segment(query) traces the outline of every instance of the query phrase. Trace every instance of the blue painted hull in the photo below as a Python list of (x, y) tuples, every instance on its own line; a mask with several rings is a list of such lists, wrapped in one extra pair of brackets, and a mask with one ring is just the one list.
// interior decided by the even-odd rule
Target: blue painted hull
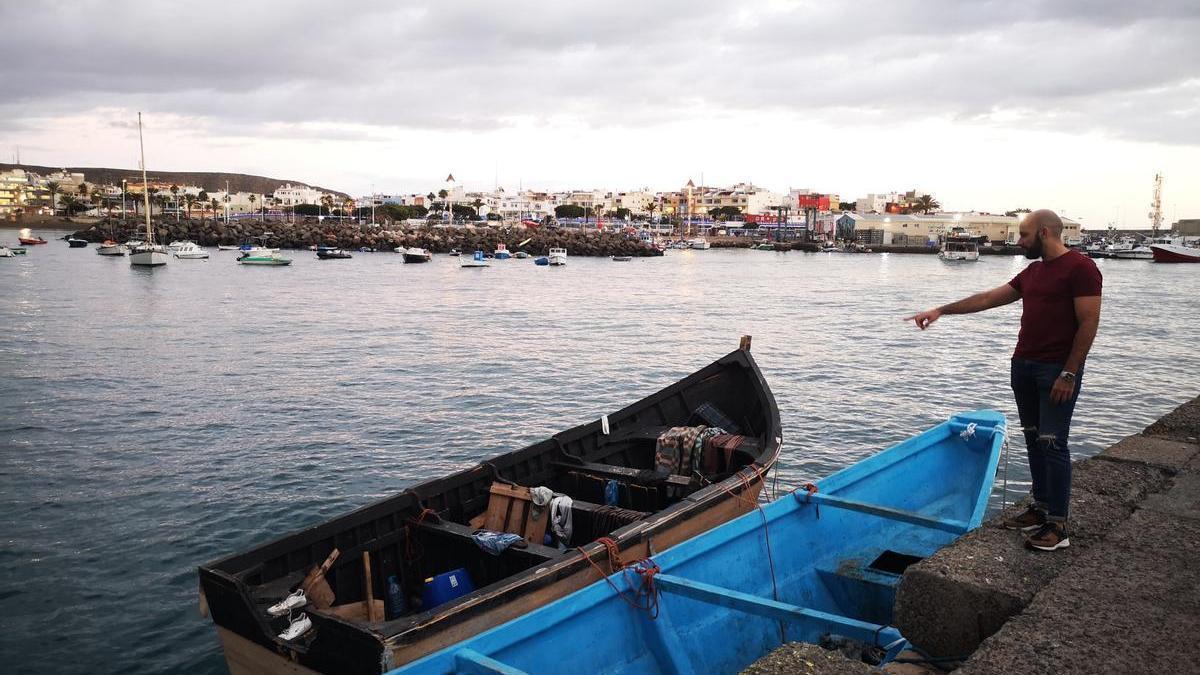
[[(628, 604), (644, 586), (643, 577), (628, 568), (529, 614), (391, 672), (396, 673), (448, 673), (489, 672), (649, 674), (737, 672), (788, 640), (818, 643), (832, 635), (883, 648), (890, 659), (906, 644), (896, 629), (889, 627), (896, 588), (905, 564), (926, 557), (981, 524), (1005, 434), (1005, 418), (992, 410), (955, 415), (948, 421), (819, 481), (815, 495), (796, 489), (764, 507), (653, 556), (658, 617)], [(972, 435), (961, 435), (972, 422)]]

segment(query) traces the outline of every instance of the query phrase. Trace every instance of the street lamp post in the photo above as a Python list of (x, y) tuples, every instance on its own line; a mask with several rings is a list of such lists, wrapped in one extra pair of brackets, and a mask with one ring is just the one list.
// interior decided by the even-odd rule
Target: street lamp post
[(126, 221), (126, 179), (122, 179), (121, 184), (122, 182), (122, 225), (124, 225)]

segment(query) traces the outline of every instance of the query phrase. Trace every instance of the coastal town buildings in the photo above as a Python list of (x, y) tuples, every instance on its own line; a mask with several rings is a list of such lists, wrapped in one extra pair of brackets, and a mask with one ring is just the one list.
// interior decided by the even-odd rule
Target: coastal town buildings
[[(953, 233), (982, 238), (997, 244), (1015, 244), (1019, 237), (1018, 229), (1022, 217), (970, 212), (963, 213), (913, 214), (882, 214), (853, 212), (842, 214), (836, 221), (837, 239), (857, 239), (869, 245), (928, 246), (936, 244), (941, 238)], [(1063, 216), (1064, 229), (1063, 238), (1069, 241), (1078, 240), (1081, 235), (1081, 224)]]

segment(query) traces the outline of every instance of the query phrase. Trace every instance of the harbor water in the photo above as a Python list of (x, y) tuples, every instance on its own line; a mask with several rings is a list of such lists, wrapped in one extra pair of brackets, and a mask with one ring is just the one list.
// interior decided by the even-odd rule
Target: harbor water
[[(945, 317), (924, 333), (902, 320), (908, 314), (1004, 283), (1028, 263), (1024, 258), (984, 256), (978, 263), (950, 266), (929, 255), (770, 252), (742, 250), (671, 251), (664, 257), (621, 262), (571, 257), (565, 267), (537, 267), (532, 260), (493, 261), (489, 269), (461, 269), (457, 257), (406, 266), (395, 253), (356, 253), (352, 260), (318, 260), (311, 251), (285, 251), (291, 267), (241, 267), (232, 251), (149, 270), (53, 239), (64, 233), (43, 232), (50, 243), (0, 262), (0, 647), (6, 672), (224, 672), (214, 626), (197, 612), (197, 566), (557, 432), (631, 403), (736, 348), (740, 334), (753, 335), (753, 351), (780, 405), (786, 438), (774, 481), (780, 492), (836, 470), (969, 408), (999, 408), (1017, 429), (1007, 364), (1017, 334), (1020, 304), (966, 317)], [(1198, 391), (1196, 266), (1103, 259), (1105, 290), (1101, 328), (1087, 366), (1072, 433), (1073, 455), (1090, 455), (1163, 415)], [(1023, 441), (1014, 433), (1007, 500), (1028, 489)], [(0, 230), (0, 242), (15, 243), (15, 233)], [(992, 507), (1002, 500), (999, 476)]]

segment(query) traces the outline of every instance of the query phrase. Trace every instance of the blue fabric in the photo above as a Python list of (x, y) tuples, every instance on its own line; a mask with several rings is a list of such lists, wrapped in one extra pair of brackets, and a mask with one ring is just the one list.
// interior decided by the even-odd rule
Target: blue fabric
[(489, 554), (497, 556), (509, 547), (522, 540), (521, 536), (515, 534), (507, 533), (495, 532), (487, 530), (480, 530), (473, 533), (472, 537), (478, 547)]
[(1072, 472), (1068, 440), (1073, 411), (1081, 389), (1083, 368), (1076, 373), (1074, 393), (1068, 401), (1056, 404), (1050, 398), (1051, 388), (1063, 369), (1062, 363), (1049, 363), (1012, 358), (1010, 380), (1026, 442), (1034, 501), (1047, 510), (1048, 519), (1064, 522), (1068, 517)]
[(615, 480), (610, 480), (606, 483), (604, 494), (605, 500), (605, 504), (611, 506), (618, 506), (619, 498), (619, 483)]

